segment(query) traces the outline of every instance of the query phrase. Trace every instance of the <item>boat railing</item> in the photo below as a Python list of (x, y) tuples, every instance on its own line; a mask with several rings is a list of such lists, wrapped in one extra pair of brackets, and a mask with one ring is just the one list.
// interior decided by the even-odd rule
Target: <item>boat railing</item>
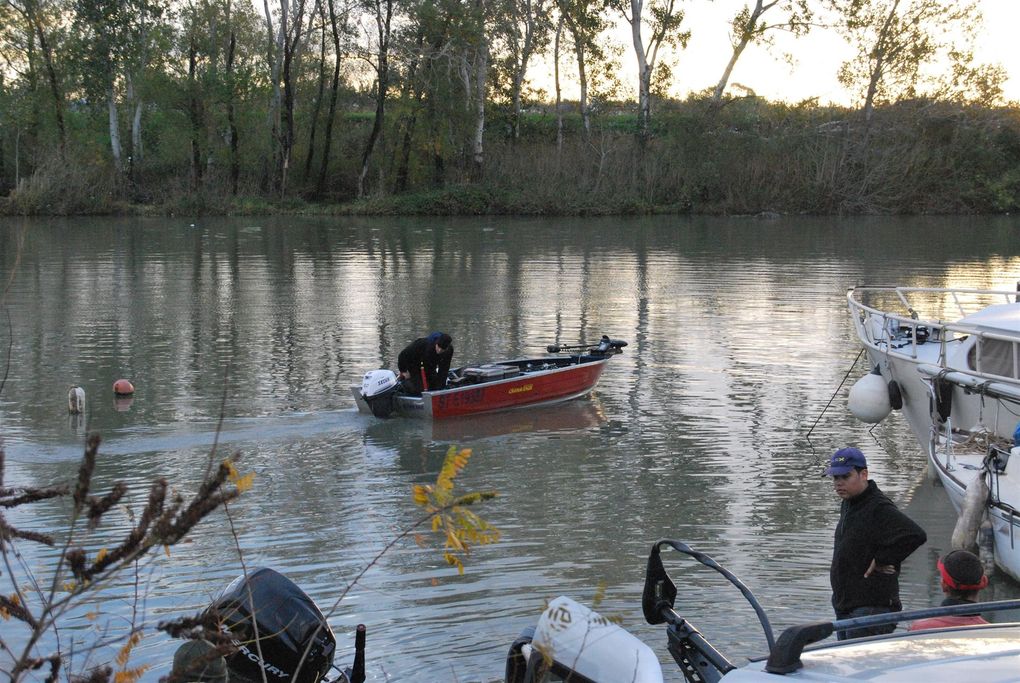
[[(774, 648), (771, 648), (765, 668), (769, 673), (784, 674), (791, 673), (801, 668), (801, 655), (807, 646), (825, 639), (837, 631), (848, 631), (854, 629), (893, 625), (904, 622), (937, 617), (969, 615), (976, 612), (985, 613), (1020, 609), (1020, 599), (925, 608), (908, 611), (888, 613), (831, 621), (825, 621), (789, 627), (779, 637)], [(999, 624), (989, 624), (986, 628), (993, 628)], [(984, 626), (972, 626), (968, 628), (979, 629)]]
[[(765, 671), (781, 675), (792, 673), (802, 667), (801, 656), (805, 649), (841, 631), (880, 626), (887, 626), (925, 618), (1020, 609), (1020, 599), (923, 608), (914, 610), (851, 618), (813, 622), (787, 628), (776, 638), (765, 610), (754, 594), (741, 580), (711, 557), (680, 540), (662, 539), (653, 544), (647, 560), (642, 598), (642, 612), (649, 625), (666, 625), (669, 651), (689, 682), (712, 683), (720, 681), (737, 667), (712, 645), (688, 619), (676, 611), (678, 587), (666, 569), (662, 556), (663, 551), (672, 549), (719, 573), (741, 592), (758, 617), (766, 639), (768, 656), (751, 660), (766, 659)], [(693, 582), (685, 581), (680, 585), (688, 591)], [(972, 626), (967, 628), (980, 629), (984, 626)], [(821, 643), (815, 647), (827, 647)]]
[[(849, 290), (847, 299), (857, 333), (862, 342), (875, 351), (918, 360), (918, 345), (936, 342), (940, 344), (937, 364), (941, 369), (962, 372), (980, 381), (1004, 381), (1015, 382), (1020, 376), (1020, 347), (1016, 335), (1008, 335), (969, 325), (942, 321), (939, 317), (923, 317), (909, 295), (935, 295), (950, 300), (962, 317), (988, 306), (997, 299), (1009, 304), (1020, 297), (1020, 292), (996, 290), (887, 287), (862, 287)], [(947, 343), (960, 341), (971, 336), (984, 340), (994, 340), (1009, 345), (1011, 352), (1011, 374), (1000, 374), (988, 371), (983, 356), (984, 343), (975, 345), (974, 368), (952, 368), (947, 365)], [(864, 303), (863, 297), (870, 294), (895, 295), (906, 311), (902, 314), (876, 308)], [(981, 302), (970, 303), (970, 311), (963, 300), (964, 295), (983, 298)]]

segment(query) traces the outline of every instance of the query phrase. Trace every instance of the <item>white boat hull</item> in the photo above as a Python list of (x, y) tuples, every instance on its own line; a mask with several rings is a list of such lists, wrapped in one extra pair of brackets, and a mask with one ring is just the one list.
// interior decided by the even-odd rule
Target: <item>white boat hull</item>
[[(995, 565), (1014, 579), (1020, 582), (1020, 456), (1000, 471), (987, 471), (984, 462), (990, 444), (1009, 450), (1020, 419), (1020, 303), (1015, 303), (1016, 292), (890, 288), (860, 288), (848, 293), (848, 303), (858, 336), (873, 368), (877, 367), (886, 383), (896, 381), (902, 396), (902, 414), (959, 514), (969, 485), (977, 476), (984, 476), (991, 492), (986, 511), (992, 526)], [(903, 303), (903, 310), (864, 303), (866, 297), (882, 298)], [(915, 302), (907, 303), (911, 296), (931, 302), (937, 313), (926, 316)], [(948, 310), (959, 312), (956, 322), (946, 322)]]

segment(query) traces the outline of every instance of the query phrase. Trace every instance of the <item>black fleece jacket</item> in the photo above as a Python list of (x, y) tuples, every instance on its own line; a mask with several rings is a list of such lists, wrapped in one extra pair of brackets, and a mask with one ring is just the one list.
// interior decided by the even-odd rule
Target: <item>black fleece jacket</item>
[[(848, 612), (859, 607), (890, 607), (897, 611), (900, 607), (898, 577), (901, 562), (926, 541), (925, 531), (898, 509), (893, 502), (882, 493), (874, 482), (869, 480), (867, 488), (858, 496), (842, 502), (839, 521), (835, 530), (833, 556), (830, 571), (830, 579), (833, 592), (832, 603), (837, 614)], [(878, 565), (892, 565), (896, 570), (894, 574), (873, 573), (867, 578), (863, 577), (873, 558)]]
[[(453, 346), (451, 345), (441, 354), (436, 353), (434, 343), (430, 343), (428, 338), (417, 338), (403, 349), (398, 356), (398, 371), (403, 372), (409, 372), (411, 381), (418, 392), (429, 389), (441, 389), (445, 387), (453, 355)], [(421, 370), (425, 371), (427, 386), (422, 385)]]

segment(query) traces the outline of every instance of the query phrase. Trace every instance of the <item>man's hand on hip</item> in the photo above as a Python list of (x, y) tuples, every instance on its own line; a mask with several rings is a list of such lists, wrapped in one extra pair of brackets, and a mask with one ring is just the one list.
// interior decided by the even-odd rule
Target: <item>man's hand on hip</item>
[(894, 565), (878, 565), (875, 559), (873, 559), (868, 568), (864, 574), (864, 578), (868, 578), (871, 574), (876, 573), (891, 575), (895, 575), (896, 570)]

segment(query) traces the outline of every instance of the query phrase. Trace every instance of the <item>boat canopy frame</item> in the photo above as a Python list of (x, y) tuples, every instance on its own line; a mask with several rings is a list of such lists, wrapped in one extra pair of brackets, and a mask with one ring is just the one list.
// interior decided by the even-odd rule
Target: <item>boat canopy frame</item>
[[(964, 288), (884, 287), (864, 287), (851, 288), (847, 294), (847, 301), (859, 338), (876, 352), (895, 355), (920, 362), (918, 345), (936, 341), (941, 344), (936, 365), (940, 370), (964, 373), (980, 381), (1015, 381), (1020, 378), (1020, 345), (1015, 335), (1006, 335), (978, 325), (947, 322), (931, 317), (922, 317), (914, 300), (922, 295), (941, 296), (951, 301), (963, 318), (986, 307), (989, 299), (1003, 299), (998, 303), (1012, 303), (1020, 301), (1020, 291), (968, 289)], [(963, 341), (969, 337), (978, 339), (973, 348), (973, 367), (964, 368), (949, 366), (947, 343)], [(996, 357), (1002, 357), (1002, 345), (1007, 346), (1011, 374), (999, 374), (986, 368), (984, 347), (987, 342), (992, 342), (991, 348), (998, 347)], [(866, 296), (895, 295), (907, 312), (901, 315), (867, 305), (864, 301)], [(967, 304), (962, 300), (966, 297), (983, 297), (984, 301)], [(995, 369), (1003, 368), (999, 363)]]

